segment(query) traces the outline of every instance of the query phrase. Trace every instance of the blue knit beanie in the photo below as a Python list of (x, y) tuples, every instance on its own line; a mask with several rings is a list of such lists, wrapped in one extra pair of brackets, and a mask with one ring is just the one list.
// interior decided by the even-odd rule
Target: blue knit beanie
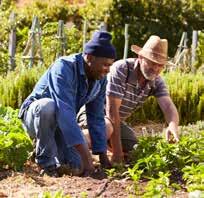
[(108, 32), (104, 31), (95, 31), (93, 35), (91, 40), (90, 40), (85, 44), (84, 53), (86, 54), (90, 54), (94, 56), (100, 57), (104, 57), (114, 59), (116, 59), (116, 52), (115, 48), (111, 43), (112, 36)]

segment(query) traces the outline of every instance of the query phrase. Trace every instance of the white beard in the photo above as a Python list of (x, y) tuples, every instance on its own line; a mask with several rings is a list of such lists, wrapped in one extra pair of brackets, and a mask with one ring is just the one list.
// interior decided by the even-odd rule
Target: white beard
[(142, 73), (145, 78), (146, 79), (151, 81), (156, 80), (154, 79), (158, 76), (155, 74), (151, 73), (144, 70), (144, 66), (143, 68), (140, 64), (140, 69)]

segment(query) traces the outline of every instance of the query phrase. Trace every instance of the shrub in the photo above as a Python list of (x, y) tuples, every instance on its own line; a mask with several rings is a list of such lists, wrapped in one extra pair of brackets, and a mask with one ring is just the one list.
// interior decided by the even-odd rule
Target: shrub
[(28, 157), (30, 150), (31, 152), (32, 146), (31, 141), (29, 138), (25, 133), (22, 127), (21, 122), (17, 117), (18, 111), (8, 107), (7, 108), (0, 106), (0, 169), (5, 168), (11, 168), (15, 170), (21, 170), (23, 166)]
[(25, 68), (20, 71), (16, 70), (12, 72), (9, 72), (6, 77), (0, 77), (1, 84), (0, 85), (0, 104), (4, 105), (5, 106), (10, 106), (14, 108), (19, 108), (22, 103), (26, 97), (30, 94), (35, 84), (45, 69), (45, 67), (35, 67), (31, 69), (28, 69)]
[[(204, 95), (203, 74), (199, 73), (195, 75), (193, 74), (187, 74), (179, 72), (170, 72), (172, 73), (167, 73), (163, 76), (169, 89), (170, 95), (178, 110), (181, 124), (186, 124), (190, 122), (195, 122), (195, 121), (204, 119)], [(134, 122), (141, 121), (143, 122), (147, 120), (163, 121), (164, 119), (161, 111), (159, 107), (155, 98), (150, 96), (141, 109), (135, 110), (131, 116), (129, 117), (127, 121), (133, 124)]]

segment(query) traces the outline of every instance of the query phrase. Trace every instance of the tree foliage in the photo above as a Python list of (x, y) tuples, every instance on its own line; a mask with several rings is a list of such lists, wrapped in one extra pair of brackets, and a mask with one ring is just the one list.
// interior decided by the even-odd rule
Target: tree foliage
[(200, 1), (194, 1), (188, 0), (184, 1), (180, 0), (154, 0), (150, 1), (140, 0), (113, 0), (112, 6), (109, 10), (109, 15), (108, 22), (109, 28), (114, 34), (114, 43), (116, 46), (120, 57), (122, 57), (123, 48), (124, 44), (124, 29), (125, 23), (130, 24), (129, 32), (130, 38), (129, 44), (137, 44), (141, 46), (143, 45), (150, 35), (155, 34), (168, 39), (169, 43), (169, 55), (173, 56), (175, 52), (183, 31), (187, 31), (191, 36), (192, 30), (200, 30), (204, 29), (204, 20), (203, 3)]

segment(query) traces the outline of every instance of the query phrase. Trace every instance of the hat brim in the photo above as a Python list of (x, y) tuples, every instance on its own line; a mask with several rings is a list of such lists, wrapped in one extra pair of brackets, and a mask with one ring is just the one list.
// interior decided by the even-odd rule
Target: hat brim
[(144, 49), (136, 45), (131, 45), (131, 51), (135, 52), (135, 53), (148, 59), (148, 60), (152, 60), (150, 61), (163, 65), (161, 64), (165, 64), (167, 63), (167, 59), (166, 57), (156, 56), (151, 56), (153, 55), (149, 53), (144, 50), (142, 50)]
[(142, 48), (136, 45), (131, 45), (131, 51), (135, 52), (137, 55), (139, 52)]

